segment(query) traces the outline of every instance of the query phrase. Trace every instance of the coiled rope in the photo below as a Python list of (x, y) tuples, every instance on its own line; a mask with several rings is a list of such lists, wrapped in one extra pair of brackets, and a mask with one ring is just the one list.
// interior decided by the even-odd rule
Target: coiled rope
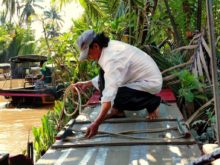
[[(82, 113), (82, 107), (84, 107), (88, 105), (86, 104), (82, 105), (82, 103), (81, 94), (82, 94), (87, 98), (89, 97), (85, 94), (86, 93), (81, 90), (83, 89), (81, 89), (76, 86), (72, 84), (70, 85), (66, 88), (66, 89), (64, 93), (63, 102), (64, 102), (64, 106), (63, 111), (66, 116), (71, 117), (77, 113), (78, 111), (80, 115), (85, 115), (89, 120), (90, 122), (91, 120), (90, 118), (89, 115)], [(68, 112), (66, 108), (65, 104), (68, 99), (71, 99), (71, 102), (76, 105), (75, 110), (74, 108), (72, 112)], [(77, 94), (78, 98), (77, 102), (74, 98), (74, 95)], [(67, 97), (70, 96), (71, 93), (72, 95), (72, 97)]]

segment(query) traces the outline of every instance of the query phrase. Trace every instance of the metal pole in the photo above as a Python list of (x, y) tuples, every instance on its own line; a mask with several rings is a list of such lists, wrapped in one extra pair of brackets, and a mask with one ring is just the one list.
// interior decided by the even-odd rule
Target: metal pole
[(220, 108), (220, 104), (219, 99), (220, 99), (219, 95), (217, 71), (216, 54), (215, 38), (214, 29), (214, 24), (212, 8), (212, 0), (206, 0), (207, 20), (208, 19), (209, 36), (211, 51), (211, 58), (212, 76), (213, 86), (214, 104), (216, 120), (216, 124), (217, 138), (218, 146), (220, 143)]

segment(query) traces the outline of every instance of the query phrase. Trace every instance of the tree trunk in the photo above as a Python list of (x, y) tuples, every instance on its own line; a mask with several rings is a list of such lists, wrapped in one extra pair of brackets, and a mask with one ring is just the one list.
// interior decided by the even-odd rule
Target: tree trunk
[(42, 18), (41, 20), (43, 28), (43, 31), (46, 44), (47, 45), (49, 54), (51, 54), (51, 49), (49, 44), (48, 37), (46, 33), (46, 29), (45, 26), (44, 21)]
[(196, 22), (197, 20), (196, 24), (197, 22), (196, 29), (197, 30), (200, 32), (201, 30), (201, 21), (202, 17), (201, 19), (202, 15), (202, 0), (198, 0), (197, 3), (197, 18)]
[(182, 4), (183, 12), (185, 13), (186, 17), (185, 16), (186, 22), (186, 30), (191, 30), (187, 28), (189, 28), (190, 20), (191, 11), (190, 9), (190, 5), (188, 1), (189, 0), (184, 0)]
[(179, 47), (183, 45), (182, 42), (183, 44), (182, 39), (180, 36), (178, 32), (176, 22), (175, 24), (174, 18), (169, 7), (168, 0), (164, 0), (165, 5), (170, 19), (172, 25), (175, 35), (175, 42), (176, 42), (178, 47)]
[(151, 13), (152, 15), (153, 16), (155, 12), (158, 2), (158, 0), (154, 0), (154, 3), (153, 8)]

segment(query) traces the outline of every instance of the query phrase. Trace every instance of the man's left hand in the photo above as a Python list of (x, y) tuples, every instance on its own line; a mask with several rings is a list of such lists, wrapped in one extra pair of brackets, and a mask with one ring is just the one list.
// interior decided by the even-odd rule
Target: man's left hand
[(99, 125), (95, 122), (92, 123), (92, 125), (91, 123), (87, 129), (85, 137), (88, 138), (90, 138), (96, 135), (97, 134)]

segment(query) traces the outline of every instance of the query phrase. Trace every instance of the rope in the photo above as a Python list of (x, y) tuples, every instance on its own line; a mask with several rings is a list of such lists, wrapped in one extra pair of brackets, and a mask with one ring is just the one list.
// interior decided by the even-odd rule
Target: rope
[[(119, 132), (112, 132), (102, 131), (98, 131), (97, 135), (93, 138), (96, 138), (106, 136), (114, 136), (123, 138), (132, 139), (141, 139), (150, 140), (155, 139), (159, 140), (164, 139), (178, 139), (186, 137), (184, 135), (173, 137), (164, 137), (159, 138), (153, 137), (140, 137), (128, 135), (126, 134), (135, 134), (146, 133), (150, 133), (163, 132), (173, 130), (177, 130), (177, 127), (172, 127), (170, 128), (163, 128), (153, 129), (137, 130), (131, 130)], [(84, 133), (87, 131), (81, 130), (72, 129), (72, 131), (80, 133)], [(81, 140), (85, 139), (84, 135), (83, 137), (81, 136), (82, 137), (77, 137), (73, 139), (76, 140)]]
[[(80, 115), (85, 115), (89, 120), (90, 122), (91, 120), (90, 118), (89, 115), (82, 113), (82, 107), (88, 106), (86, 105), (88, 104), (82, 105), (81, 93), (82, 94), (87, 98), (89, 97), (79, 88), (72, 84), (68, 86), (65, 91), (63, 99), (64, 105), (63, 111), (66, 116), (71, 117), (77, 113), (78, 111)], [(72, 103), (76, 105), (76, 108), (72, 111), (74, 112), (70, 113), (66, 110), (66, 108), (65, 104), (67, 99), (69, 99), (68, 97), (70, 94), (71, 92), (73, 95), (71, 98)], [(78, 97), (78, 100), (76, 101), (74, 100), (74, 94), (76, 93)]]
[[(78, 88), (75, 86), (71, 84), (71, 85), (68, 86), (65, 91), (63, 99), (64, 104), (64, 108), (63, 111), (64, 109), (64, 114), (69, 117), (70, 117), (76, 114), (78, 110), (80, 114), (81, 112), (81, 96)], [(72, 103), (76, 104), (76, 108), (74, 109), (72, 113), (67, 112), (65, 104), (66, 100), (67, 100), (70, 93), (71, 91), (73, 95), (75, 93), (74, 91), (76, 91), (76, 92), (78, 96), (78, 102), (75, 101), (73, 96), (71, 98)]]
[[(80, 88), (78, 88), (74, 85), (72, 84), (68, 86), (65, 91), (63, 100), (64, 102), (64, 106), (63, 110), (65, 115), (70, 117), (74, 115), (79, 111), (80, 116), (81, 115), (85, 115), (89, 120), (91, 122), (89, 115), (82, 113), (82, 106), (86, 106), (86, 104), (84, 105), (82, 105), (81, 99), (81, 92), (84, 96), (86, 94), (82, 92), (82, 89), (80, 94)], [(140, 137), (128, 135), (126, 134), (132, 134), (149, 133), (162, 132), (177, 129), (177, 127), (173, 127), (169, 128), (163, 128), (139, 130), (131, 130), (119, 132), (113, 133), (115, 132), (99, 131), (98, 132), (98, 136), (95, 137), (110, 136), (114, 136), (123, 138), (136, 139), (177, 139), (185, 137), (184, 135), (176, 137), (172, 137), (156, 138), (144, 137)], [(73, 95), (71, 99), (72, 103), (76, 104), (77, 105), (75, 109), (74, 109), (72, 113), (67, 112), (67, 111), (65, 107), (66, 98), (67, 100), (70, 93), (71, 91)], [(80, 133), (85, 133), (85, 131), (81, 130), (71, 129), (72, 131)], [(73, 96), (76, 92), (78, 96), (78, 101), (75, 101)], [(75, 137), (77, 138), (73, 138), (76, 140), (84, 139), (84, 137)]]

